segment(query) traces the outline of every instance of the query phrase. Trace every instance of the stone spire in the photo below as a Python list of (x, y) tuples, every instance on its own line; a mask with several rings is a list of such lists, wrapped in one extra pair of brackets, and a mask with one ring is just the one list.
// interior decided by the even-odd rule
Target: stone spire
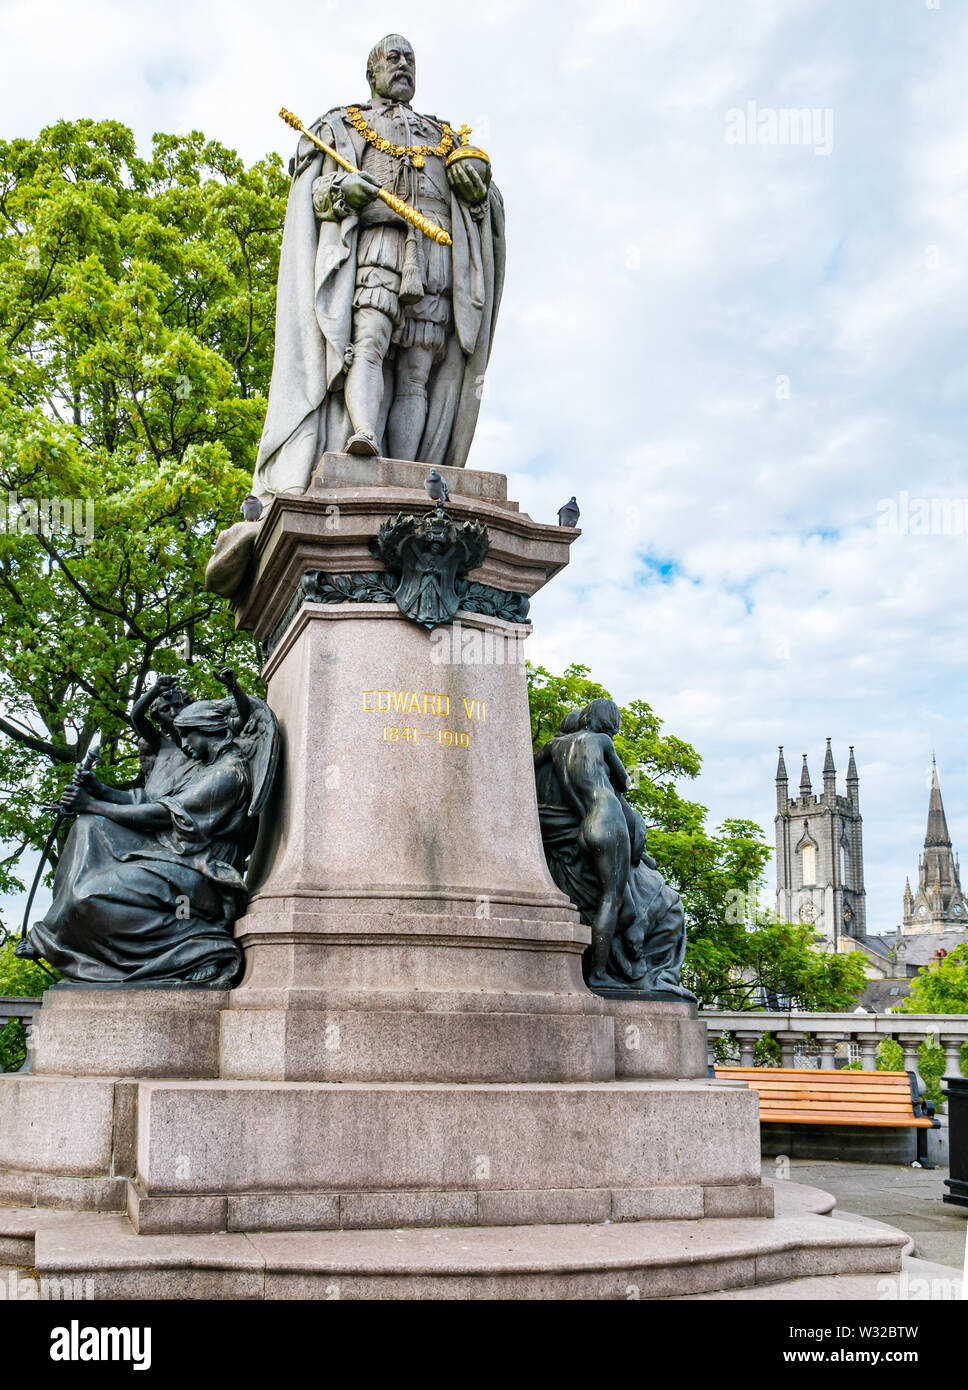
[(823, 767), (823, 791), (825, 799), (832, 801), (836, 795), (836, 773), (831, 746), (831, 738), (827, 737), (826, 742), (826, 749)]
[(912, 895), (906, 890), (904, 900), (904, 927), (910, 931), (926, 933), (947, 931), (954, 927), (963, 928), (968, 920), (968, 903), (961, 891), (959, 868), (953, 853), (941, 794), (936, 761), (932, 758), (928, 815), (923, 851), (919, 859), (918, 890)]
[(933, 757), (932, 762), (932, 773), (927, 826), (925, 841), (925, 849), (934, 848), (952, 848), (941, 796), (936, 763)]
[(787, 783), (787, 772), (783, 755), (783, 746), (779, 745), (778, 761), (776, 775), (776, 781), (779, 782)]
[(812, 786), (809, 772), (807, 764), (807, 753), (802, 754), (803, 762), (800, 783), (800, 790), (801, 796), (809, 796), (812, 792)]

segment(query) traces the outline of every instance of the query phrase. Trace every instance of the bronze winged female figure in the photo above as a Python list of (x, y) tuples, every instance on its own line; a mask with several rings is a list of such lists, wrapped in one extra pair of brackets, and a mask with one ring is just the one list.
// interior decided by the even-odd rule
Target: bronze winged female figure
[(241, 692), (231, 672), (220, 673), (234, 698), (189, 703), (173, 718), (172, 727), (185, 758), (164, 781), (130, 793), (112, 791), (110, 800), (91, 792), (106, 791), (92, 775), (63, 793), (63, 807), (77, 816), (56, 870), (52, 906), (16, 948), (18, 955), (48, 960), (70, 982), (104, 985), (148, 983), (229, 988), (238, 974), (242, 958), (231, 929), (248, 902), (243, 874), (275, 768), (278, 748), (278, 728), (267, 704)]

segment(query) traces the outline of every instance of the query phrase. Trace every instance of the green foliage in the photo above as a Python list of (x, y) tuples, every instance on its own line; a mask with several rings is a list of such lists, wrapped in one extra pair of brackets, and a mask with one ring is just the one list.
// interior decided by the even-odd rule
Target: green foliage
[(903, 1050), (900, 1044), (892, 1039), (885, 1039), (880, 1045), (876, 1053), (876, 1069), (880, 1071), (905, 1071)]
[(690, 932), (686, 968), (689, 984), (705, 1004), (714, 1002), (724, 1009), (742, 1010), (760, 1007), (757, 1001), (759, 990), (790, 1001), (795, 1009), (821, 1011), (847, 1009), (854, 1005), (865, 984), (863, 961), (856, 955), (835, 955), (818, 949), (818, 937), (806, 925), (786, 923), (773, 914), (759, 908), (748, 922), (731, 921), (727, 911), (719, 921), (709, 915), (696, 925), (687, 904)]
[(931, 1036), (919, 1045), (917, 1055), (918, 1060), (917, 1069), (919, 1075), (925, 1084), (925, 1095), (938, 1107), (945, 1103), (946, 1097), (941, 1087), (941, 1079), (945, 1071), (946, 1061), (944, 1051), (936, 1037)]
[[(754, 1042), (753, 1053), (753, 1065), (757, 1067), (780, 1067), (782, 1059), (780, 1044), (772, 1033), (766, 1031)], [(732, 1032), (721, 1034), (713, 1045), (713, 1057), (715, 1065), (726, 1066), (738, 1066), (740, 1051), (739, 1043)]]
[[(16, 866), (25, 846), (42, 844), (46, 827), (37, 808), (57, 798), (97, 728), (103, 737), (101, 769), (105, 780), (132, 786), (139, 770), (128, 710), (154, 673), (179, 672), (186, 656), (200, 665), (187, 683), (200, 696), (221, 693), (208, 673), (228, 661), (251, 683), (257, 672), (250, 640), (236, 636), (226, 605), (204, 591), (203, 575), (216, 533), (235, 520), (248, 485), (264, 415), (272, 352), (274, 297), (287, 179), (276, 155), (246, 168), (236, 154), (199, 134), (155, 136), (150, 158), (138, 157), (131, 132), (114, 121), (56, 123), (33, 140), (0, 141), (0, 504), (26, 500), (26, 512), (12, 505), (0, 533), (0, 839), (14, 850), (0, 865), (0, 894), (21, 887)], [(31, 507), (46, 498), (72, 501), (71, 526), (31, 527)]]
[(15, 937), (4, 933), (0, 926), (0, 996), (21, 997), (33, 997), (42, 995), (48, 987), (61, 977), (55, 970), (49, 974), (34, 962), (17, 958), (14, 954)]
[[(968, 946), (962, 945), (952, 950), (940, 960), (930, 962), (913, 981), (908, 996), (895, 1012), (901, 1013), (950, 1014), (968, 1014)], [(940, 1081), (945, 1069), (944, 1050), (936, 1040), (921, 1044), (918, 1051), (919, 1073), (925, 1082), (927, 1095), (938, 1105), (945, 1101)], [(960, 1068), (963, 1075), (968, 1075), (968, 1044), (963, 1044), (960, 1054)]]
[(11, 1072), (19, 1070), (26, 1058), (26, 1033), (22, 1023), (15, 1019), (10, 1019), (0, 1030), (0, 1072)]
[[(53, 978), (32, 962), (19, 959), (13, 955), (14, 938), (5, 934), (0, 926), (0, 996), (28, 997), (41, 995), (59, 976), (54, 972)], [(11, 1019), (0, 1029), (0, 1072), (18, 1071), (26, 1056), (26, 1033), (23, 1025), (19, 1020)]]
[(766, 1067), (780, 1067), (782, 1063), (782, 1056), (780, 1044), (773, 1034), (765, 1031), (754, 1043), (753, 1056), (754, 1065)]
[(968, 945), (960, 945), (938, 961), (933, 961), (921, 971), (912, 983), (909, 994), (895, 1012), (902, 1013), (957, 1014), (968, 1014)]
[(712, 1055), (714, 1064), (718, 1066), (731, 1066), (738, 1065), (739, 1045), (731, 1032), (727, 1032), (720, 1035), (712, 1045)]
[[(728, 819), (712, 831), (706, 825), (707, 808), (680, 795), (676, 781), (697, 776), (702, 759), (688, 743), (662, 732), (662, 721), (643, 700), (635, 700), (622, 709), (622, 728), (614, 743), (634, 782), (627, 799), (639, 810), (648, 827), (648, 849), (664, 876), (681, 893), (687, 916), (689, 936), (683, 979), (701, 1002), (732, 1010), (758, 1009), (761, 990), (792, 999), (795, 1007), (816, 1010), (850, 1008), (866, 984), (861, 955), (833, 955), (816, 949), (817, 938), (809, 926), (784, 922), (758, 906), (757, 894), (770, 853), (760, 827), (747, 819)], [(534, 751), (554, 736), (567, 711), (609, 693), (590, 678), (588, 668), (574, 663), (558, 677), (539, 666), (527, 668)]]

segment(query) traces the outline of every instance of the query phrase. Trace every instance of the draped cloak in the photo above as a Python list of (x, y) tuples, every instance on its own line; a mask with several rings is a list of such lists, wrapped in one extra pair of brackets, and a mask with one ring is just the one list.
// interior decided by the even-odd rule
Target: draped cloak
[[(323, 452), (342, 451), (353, 430), (343, 401), (344, 355), (351, 341), (359, 224), (355, 212), (336, 222), (318, 220), (312, 203), (313, 182), (325, 171), (339, 171), (335, 163), (303, 136), (300, 142), (287, 207), (277, 289), (275, 351), (266, 419), (256, 463), (252, 492), (265, 499), (287, 490), (304, 491)], [(478, 416), (483, 379), (490, 352), (504, 280), (505, 230), (503, 198), (492, 183), (480, 219), (451, 192), (454, 323), (443, 360), (430, 373), (426, 424), (416, 459), (431, 466), (465, 466)], [(364, 143), (341, 107), (329, 112), (310, 129), (357, 168), (362, 167)], [(386, 385), (383, 427), (393, 389), (389, 361), (383, 370)]]
[(212, 973), (203, 983), (228, 987), (241, 965), (241, 950), (232, 936), (232, 925), (245, 909), (247, 893), (239, 870), (251, 846), (250, 775), (246, 758), (232, 746), (209, 764), (192, 762), (181, 768), (173, 759), (166, 777), (148, 784), (154, 795), (136, 794), (139, 804), (150, 800), (164, 807), (170, 822), (163, 830), (144, 833), (98, 815), (81, 814), (73, 825), (57, 867), (51, 908), (27, 935), (33, 946), (70, 981), (94, 984), (184, 982), (199, 970)]

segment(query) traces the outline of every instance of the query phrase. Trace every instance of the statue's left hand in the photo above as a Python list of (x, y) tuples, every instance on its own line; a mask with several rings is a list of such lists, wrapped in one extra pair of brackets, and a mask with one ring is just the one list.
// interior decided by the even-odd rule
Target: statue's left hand
[(447, 174), (455, 194), (464, 202), (470, 205), (481, 203), (487, 198), (489, 180), (474, 167), (477, 161), (468, 159), (459, 161), (448, 167)]

